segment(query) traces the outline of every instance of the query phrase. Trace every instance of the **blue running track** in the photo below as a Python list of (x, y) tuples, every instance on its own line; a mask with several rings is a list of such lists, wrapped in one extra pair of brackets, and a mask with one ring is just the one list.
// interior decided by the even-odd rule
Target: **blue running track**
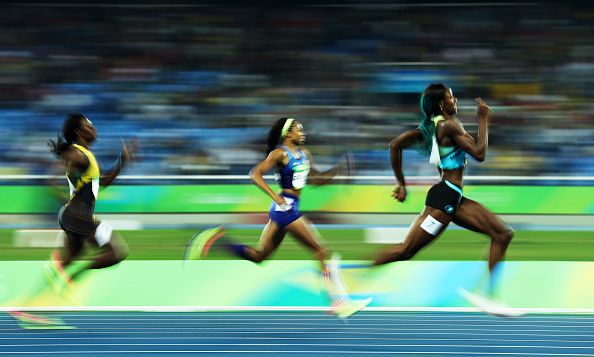
[(69, 330), (23, 330), (6, 314), (0, 314), (0, 355), (113, 356), (147, 355), (152, 356), (207, 355), (272, 356), (341, 356), (372, 355), (437, 356), (594, 356), (594, 315), (528, 315), (520, 318), (506, 319), (478, 313), (443, 312), (368, 312), (359, 313), (344, 322), (323, 312), (118, 312), (64, 312), (55, 314), (77, 329)]

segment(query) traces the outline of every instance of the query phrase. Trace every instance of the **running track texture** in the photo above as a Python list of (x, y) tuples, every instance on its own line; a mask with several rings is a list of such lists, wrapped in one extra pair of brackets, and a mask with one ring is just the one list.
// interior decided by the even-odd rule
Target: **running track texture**
[(594, 356), (594, 315), (528, 315), (518, 318), (500, 318), (476, 312), (380, 312), (364, 311), (344, 321), (322, 312), (81, 312), (53, 313), (77, 329), (63, 330), (23, 330), (5, 313), (0, 314), (0, 355), (115, 356), (147, 355), (170, 356), (188, 355), (293, 356), (342, 356), (369, 355), (444, 356)]

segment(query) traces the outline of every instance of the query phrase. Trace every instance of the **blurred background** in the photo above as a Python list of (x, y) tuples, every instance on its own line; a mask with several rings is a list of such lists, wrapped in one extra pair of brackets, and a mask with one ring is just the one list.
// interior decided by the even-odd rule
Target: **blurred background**
[[(494, 296), (510, 306), (594, 312), (594, 251), (594, 1), (453, 2), (400, 0), (286, 0), (269, 1), (203, 0), (60, 2), (34, 0), (0, 4), (0, 310), (23, 304), (20, 295), (41, 281), (45, 290), (30, 305), (114, 310), (161, 307), (241, 307), (326, 307), (328, 303), (313, 254), (290, 237), (262, 266), (234, 260), (226, 253), (212, 248), (207, 261), (182, 262), (188, 241), (206, 227), (224, 224), (227, 238), (255, 246), (268, 217), (271, 199), (248, 180), (248, 171), (264, 157), (266, 133), (278, 117), (292, 117), (302, 122), (316, 167), (324, 171), (351, 151), (356, 170), (324, 187), (305, 187), (299, 207), (314, 224), (326, 249), (340, 254), (343, 262), (370, 261), (384, 248), (403, 241), (410, 225), (425, 206), (426, 190), (439, 179), (437, 171), (417, 149), (403, 154), (408, 196), (402, 205), (390, 197), (395, 181), (389, 160), (388, 142), (402, 131), (417, 127), (422, 119), (419, 107), (420, 94), (430, 83), (445, 82), (458, 99), (458, 117), (473, 137), (477, 130), (475, 98), (481, 96), (492, 108), (487, 159), (479, 164), (468, 158), (463, 195), (486, 206), (516, 231), (504, 261), (505, 272)], [(111, 167), (120, 151), (120, 139), (139, 138), (142, 159), (125, 168), (122, 178), (99, 195), (95, 213), (121, 236), (131, 249), (127, 259), (116, 266), (99, 270), (78, 281), (67, 295), (57, 294), (46, 283), (48, 254), (65, 243), (56, 218), (61, 203), (46, 182), (54, 159), (45, 145), (60, 132), (65, 115), (80, 111), (93, 121), (100, 137), (92, 148), (103, 170)], [(371, 272), (343, 268), (348, 293), (357, 298), (375, 297), (371, 307), (463, 308), (471, 306), (459, 294), (460, 286), (471, 290), (486, 277), (490, 238), (451, 224), (442, 236), (408, 262), (399, 262)], [(548, 331), (532, 340), (508, 339), (500, 334), (463, 320), (422, 324), (422, 336), (396, 354), (420, 349), (439, 329), (472, 329), (472, 339), (486, 355), (511, 346), (541, 356), (519, 341), (557, 344), (580, 330), (568, 355), (594, 351), (583, 342), (594, 341), (592, 325), (557, 324), (537, 317), (548, 329), (534, 331), (525, 320), (496, 325), (512, 332)], [(167, 343), (168, 353), (187, 352), (204, 342), (202, 335), (219, 331), (228, 322), (212, 322), (198, 333), (189, 325), (170, 327), (159, 320), (158, 324), (185, 341), (184, 352)], [(381, 343), (407, 343), (410, 326), (392, 324), (383, 318), (377, 328), (369, 321), (349, 328), (382, 331)], [(153, 338), (139, 336), (151, 344), (119, 344), (101, 321), (107, 347), (133, 353), (132, 346), (156, 346)], [(286, 329), (264, 317), (253, 325), (267, 336)], [(334, 328), (300, 326), (294, 340)], [(12, 346), (25, 346), (13, 329), (4, 329)], [(352, 346), (346, 325), (336, 328), (346, 346)], [(142, 318), (132, 333), (153, 328)], [(96, 252), (92, 244), (86, 244), (82, 261)], [(460, 354), (472, 354), (470, 347), (455, 341)], [(87, 337), (96, 328), (88, 324), (78, 332)], [(29, 336), (38, 347), (49, 337)], [(51, 341), (51, 351), (66, 345)], [(117, 337), (125, 325), (117, 321)], [(293, 341), (278, 346), (294, 349)], [(262, 340), (248, 348), (261, 349)], [(560, 346), (549, 352), (559, 356)], [(67, 181), (59, 182), (66, 194)]]
[[(471, 134), (476, 135), (475, 97), (480, 96), (493, 108), (487, 160), (479, 164), (469, 161), (465, 194), (490, 208), (518, 231), (507, 257), (517, 260), (591, 260), (594, 205), (594, 5), (570, 1), (556, 4), (532, 2), (411, 2), (315, 1), (263, 2), (253, 5), (238, 1), (192, 2), (182, 1), (172, 3), (146, 2), (14, 3), (0, 6), (0, 260), (45, 259), (49, 246), (58, 245), (56, 214), (61, 202), (55, 201), (38, 175), (46, 175), (53, 159), (45, 144), (56, 137), (68, 112), (82, 112), (92, 120), (100, 135), (93, 148), (103, 168), (110, 168), (120, 150), (120, 138), (139, 138), (143, 159), (127, 168), (118, 184), (101, 193), (96, 212), (120, 231), (131, 247), (130, 259), (180, 259), (185, 244), (199, 228), (225, 222), (237, 239), (256, 244), (271, 201), (246, 179), (250, 168), (264, 157), (266, 133), (277, 118), (291, 116), (304, 123), (308, 146), (319, 169), (329, 168), (348, 150), (354, 154), (356, 179), (305, 192), (302, 209), (319, 226), (330, 247), (353, 259), (368, 259), (378, 248), (373, 244), (391, 244), (403, 238), (409, 224), (423, 208), (426, 189), (438, 179), (436, 170), (418, 150), (405, 151), (404, 171), (411, 185), (406, 204), (397, 204), (389, 197), (394, 180), (389, 161), (388, 144), (395, 135), (420, 124), (419, 95), (430, 82), (445, 82), (458, 98), (460, 119)], [(487, 240), (467, 238), (477, 234), (454, 229), (437, 246), (422, 253), (419, 259), (483, 259)], [(290, 240), (276, 256), (285, 259), (311, 259), (311, 254)], [(28, 231), (32, 228), (52, 228), (49, 232)]]
[[(1, 5), (0, 19), (0, 174), (45, 174), (52, 159), (45, 144), (59, 132), (66, 113), (83, 112), (93, 121), (100, 135), (94, 149), (102, 165), (109, 166), (119, 151), (119, 138), (139, 137), (143, 151), (143, 161), (131, 166), (126, 173), (138, 175), (187, 175), (216, 174), (245, 175), (263, 155), (266, 132), (277, 117), (290, 116), (303, 121), (308, 138), (308, 147), (321, 167), (334, 163), (344, 151), (353, 151), (357, 164), (357, 175), (391, 175), (387, 144), (399, 132), (417, 126), (421, 119), (418, 103), (421, 91), (431, 82), (445, 82), (459, 99), (459, 116), (469, 133), (476, 133), (475, 97), (480, 96), (493, 107), (488, 159), (480, 165), (468, 165), (469, 175), (594, 176), (594, 6), (577, 3), (439, 3), (431, 4), (392, 2), (295, 2), (250, 6), (241, 2), (180, 2), (171, 5), (155, 3), (34, 3)], [(405, 159), (405, 175), (435, 175), (435, 171), (418, 152), (410, 151)]]

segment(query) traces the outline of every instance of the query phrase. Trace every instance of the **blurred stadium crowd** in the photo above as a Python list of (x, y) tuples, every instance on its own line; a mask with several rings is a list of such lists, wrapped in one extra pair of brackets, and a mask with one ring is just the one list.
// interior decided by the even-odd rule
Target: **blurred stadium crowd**
[[(494, 108), (487, 161), (468, 166), (471, 175), (594, 175), (594, 7), (567, 3), (548, 6), (540, 4), (476, 6), (422, 6), (390, 4), (315, 5), (261, 7), (188, 5), (178, 6), (71, 6), (45, 4), (33, 5), (3, 5), (0, 14), (0, 140), (0, 174), (43, 174), (53, 159), (46, 149), (46, 141), (56, 136), (66, 112), (84, 112), (100, 131), (95, 150), (102, 164), (110, 164), (119, 150), (119, 138), (139, 137), (145, 159), (130, 168), (127, 174), (245, 174), (263, 155), (266, 131), (277, 117), (292, 116), (304, 122), (309, 147), (321, 168), (335, 162), (344, 151), (354, 151), (358, 175), (391, 175), (387, 144), (396, 134), (421, 122), (418, 104), (420, 93), (430, 82), (443, 82), (452, 87), (459, 101), (459, 116), (469, 132), (476, 133), (474, 98), (479, 95)], [(430, 175), (436, 172), (419, 153), (411, 152), (406, 159), (406, 175)]]

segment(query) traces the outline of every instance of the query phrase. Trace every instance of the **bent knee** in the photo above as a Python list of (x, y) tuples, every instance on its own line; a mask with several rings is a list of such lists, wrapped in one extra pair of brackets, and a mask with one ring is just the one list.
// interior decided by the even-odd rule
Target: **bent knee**
[[(272, 252), (272, 250), (265, 249), (267, 250), (253, 250), (251, 254), (246, 254), (245, 257), (246, 259), (255, 263), (260, 263), (267, 259), (270, 255)], [(244, 246), (244, 253), (246, 248)]]
[(399, 260), (402, 261), (404, 261), (412, 259), (414, 257), (415, 253), (406, 251), (402, 253)]
[(111, 243), (109, 247), (112, 251), (113, 256), (116, 261), (116, 263), (118, 263), (124, 260), (128, 257), (129, 253), (129, 248), (128, 246), (123, 240), (119, 239), (112, 239)]
[(318, 247), (315, 251), (315, 256), (320, 260), (327, 260), (329, 256), (329, 252), (328, 249), (322, 247)]
[(259, 263), (263, 262), (266, 258), (264, 256), (260, 255), (257, 255), (255, 256), (250, 260), (255, 263)]
[(509, 229), (501, 233), (494, 235), (495, 236), (493, 238), (497, 241), (505, 244), (509, 244), (513, 238), (514, 236), (515, 231), (511, 228), (509, 228)]
[(507, 228), (509, 229), (505, 232), (504, 236), (504, 240), (508, 243), (512, 240), (515, 234), (515, 231), (510, 227)]
[(129, 253), (129, 248), (126, 246), (122, 247), (119, 247), (119, 248), (115, 250), (115, 256), (118, 262), (120, 262), (124, 260), (128, 257)]
[(399, 255), (398, 260), (403, 261), (412, 259), (416, 254), (418, 250), (413, 248), (412, 246), (407, 246), (405, 245)]

